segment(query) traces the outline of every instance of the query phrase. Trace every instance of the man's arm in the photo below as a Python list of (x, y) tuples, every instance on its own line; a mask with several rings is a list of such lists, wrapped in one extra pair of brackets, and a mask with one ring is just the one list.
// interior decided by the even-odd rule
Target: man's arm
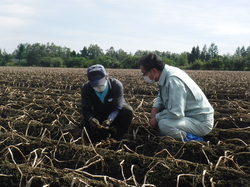
[(159, 112), (158, 108), (153, 107), (151, 111), (150, 117), (150, 121), (149, 121), (151, 126), (153, 127), (157, 127), (158, 126), (158, 122), (156, 120), (155, 115)]
[(112, 84), (113, 93), (114, 91), (113, 98), (113, 102), (112, 100), (113, 106), (112, 110), (108, 117), (110, 119), (113, 121), (117, 116), (122, 108), (124, 100), (123, 91), (123, 85), (119, 80), (115, 80), (113, 86)]
[(169, 82), (169, 94), (166, 108), (157, 114), (156, 115), (157, 120), (160, 121), (158, 120), (162, 118), (169, 119), (178, 119), (182, 118), (185, 114), (186, 99), (187, 93), (185, 86), (185, 85), (179, 78), (175, 77), (171, 77), (170, 81)]
[(91, 100), (89, 96), (89, 89), (87, 84), (85, 84), (81, 89), (81, 105), (83, 117), (87, 120), (90, 120), (93, 116), (91, 106), (92, 105)]

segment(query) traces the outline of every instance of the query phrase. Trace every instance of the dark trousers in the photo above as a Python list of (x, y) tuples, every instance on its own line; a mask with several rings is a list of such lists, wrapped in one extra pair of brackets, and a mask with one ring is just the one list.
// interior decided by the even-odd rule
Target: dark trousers
[[(80, 125), (82, 129), (84, 127), (85, 127), (90, 138), (92, 143), (98, 142), (102, 140), (104, 140), (108, 137), (114, 138), (114, 139), (118, 140), (122, 139), (123, 135), (127, 133), (128, 133), (129, 125), (130, 127), (133, 117), (133, 111), (132, 107), (128, 105), (124, 105), (118, 115), (111, 124), (110, 129), (108, 130), (103, 129), (96, 131), (91, 130), (89, 127), (89, 122), (85, 119), (83, 118)], [(86, 141), (88, 141), (88, 138), (85, 136)], [(101, 125), (102, 122), (103, 121), (99, 121)]]

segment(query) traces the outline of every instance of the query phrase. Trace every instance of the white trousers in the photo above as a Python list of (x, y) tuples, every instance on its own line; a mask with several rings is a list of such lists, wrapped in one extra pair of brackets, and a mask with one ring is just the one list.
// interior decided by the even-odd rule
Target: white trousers
[(181, 140), (186, 137), (186, 133), (190, 133), (195, 135), (198, 136), (204, 136), (211, 132), (214, 122), (213, 114), (202, 114), (192, 117), (184, 117), (180, 119), (160, 119), (158, 122), (158, 126), (160, 131), (162, 135), (166, 136), (170, 136), (176, 139), (177, 140)]

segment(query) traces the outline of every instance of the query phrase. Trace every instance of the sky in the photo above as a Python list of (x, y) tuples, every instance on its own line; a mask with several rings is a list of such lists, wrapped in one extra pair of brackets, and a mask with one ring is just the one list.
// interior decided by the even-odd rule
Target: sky
[(208, 48), (213, 43), (217, 46), (220, 55), (229, 54), (233, 55), (238, 47), (245, 47), (245, 49), (250, 46), (250, 0), (209, 0), (205, 1), (197, 0), (21, 0), (0, 0), (0, 49), (10, 53), (14, 52), (18, 45), (22, 43), (38, 43), (42, 44), (53, 43), (58, 46), (67, 47), (78, 52), (83, 49), (84, 46), (97, 45), (105, 52), (112, 47), (116, 50), (121, 49), (128, 53), (134, 54), (137, 50), (147, 50), (152, 51), (157, 50), (161, 52), (166, 51), (173, 53), (191, 52), (192, 48), (199, 46), (201, 51), (205, 44)]

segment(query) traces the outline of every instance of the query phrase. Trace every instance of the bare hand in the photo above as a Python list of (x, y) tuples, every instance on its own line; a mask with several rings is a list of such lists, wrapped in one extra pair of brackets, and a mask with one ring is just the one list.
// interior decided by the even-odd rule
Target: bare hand
[(155, 116), (159, 111), (157, 108), (153, 107), (151, 110), (150, 117), (150, 119), (154, 118)]
[(155, 128), (158, 127), (158, 123), (155, 118), (156, 117), (154, 117), (150, 119), (150, 125)]
[(155, 118), (155, 116), (159, 111), (157, 108), (153, 107), (151, 111), (150, 117), (150, 121), (149, 121), (151, 126), (155, 128), (158, 127), (158, 123)]

